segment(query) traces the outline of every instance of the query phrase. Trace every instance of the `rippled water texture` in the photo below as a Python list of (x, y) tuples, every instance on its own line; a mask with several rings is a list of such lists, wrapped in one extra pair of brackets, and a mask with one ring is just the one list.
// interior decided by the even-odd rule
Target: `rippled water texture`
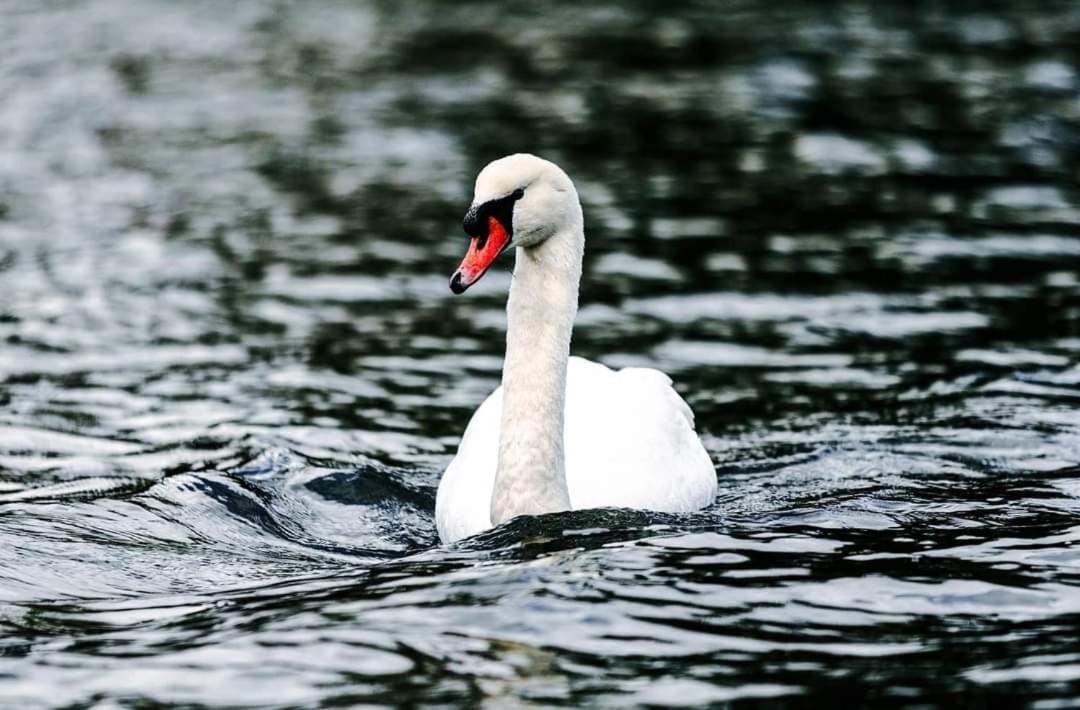
[[(512, 3), (14, 2), (0, 5), (0, 699), (2, 707), (302, 707), (369, 704), (703, 705), (738, 700), (764, 704), (934, 705), (1066, 707), (1080, 695), (1080, 12), (1077, 2), (1011, 3), (773, 3)], [(693, 408), (721, 484), (715, 506), (689, 517), (595, 510), (520, 521), (446, 549), (433, 530), (434, 489), (471, 412), (500, 378), (509, 258), (465, 297), (451, 297), (446, 280), (466, 246), (459, 227), (476, 171), (491, 158), (521, 149), (554, 158), (577, 180), (586, 210), (588, 247), (575, 352), (615, 366), (646, 364), (670, 371)]]

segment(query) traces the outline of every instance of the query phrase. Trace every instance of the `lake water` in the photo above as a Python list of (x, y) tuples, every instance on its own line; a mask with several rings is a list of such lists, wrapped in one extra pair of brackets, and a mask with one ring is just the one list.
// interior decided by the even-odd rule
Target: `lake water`
[[(0, 10), (0, 707), (293, 707), (376, 705), (773, 705), (1077, 707), (1080, 674), (1080, 3), (850, 3), (577, 3), (11, 2)], [(614, 366), (649, 365), (669, 372), (692, 407), (720, 482), (716, 504), (695, 516), (593, 510), (519, 521), (453, 547), (439, 545), (433, 523), (434, 490), (471, 413), (500, 379), (510, 257), (465, 296), (451, 297), (446, 283), (467, 245), (460, 226), (475, 174), (488, 160), (522, 150), (558, 161), (577, 182), (585, 206), (588, 254), (573, 352)]]

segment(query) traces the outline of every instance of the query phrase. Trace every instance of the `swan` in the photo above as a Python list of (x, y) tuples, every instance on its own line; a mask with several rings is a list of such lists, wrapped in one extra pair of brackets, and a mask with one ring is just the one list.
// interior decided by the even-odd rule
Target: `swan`
[(602, 507), (622, 507), (668, 512), (691, 512), (712, 503), (716, 495), (717, 478), (710, 458), (696, 433), (691, 409), (672, 387), (670, 378), (658, 370), (634, 367), (617, 370), (568, 354), (576, 314), (584, 248), (583, 213), (574, 184), (559, 166), (531, 154), (514, 154), (491, 162), (476, 177), (473, 201), (462, 223), (470, 240), (467, 252), (450, 281), (451, 292), (459, 295), (479, 280), (503, 250), (515, 247), (515, 262), (507, 306), (507, 331), (502, 383), (476, 410), (438, 487), (435, 510), (438, 533), (444, 544), (471, 536), (517, 516)]

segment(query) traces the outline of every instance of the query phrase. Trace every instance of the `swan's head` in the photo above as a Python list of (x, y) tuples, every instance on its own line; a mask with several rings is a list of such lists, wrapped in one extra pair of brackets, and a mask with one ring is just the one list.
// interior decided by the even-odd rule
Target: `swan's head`
[(576, 191), (569, 177), (555, 164), (530, 154), (514, 154), (491, 162), (480, 172), (476, 180), (473, 201), (463, 221), (464, 230), (471, 239), (467, 253), (451, 279), (450, 288), (456, 294), (460, 294), (481, 278), (499, 254), (511, 246), (528, 248), (538, 245), (562, 229), (581, 219), (581, 210)]

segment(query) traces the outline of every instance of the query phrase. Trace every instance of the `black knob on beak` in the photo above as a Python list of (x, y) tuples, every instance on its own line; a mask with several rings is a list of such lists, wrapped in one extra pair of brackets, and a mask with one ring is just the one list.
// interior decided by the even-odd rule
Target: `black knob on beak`
[(472, 206), (468, 211), (463, 220), (463, 227), (466, 234), (475, 238), (482, 236), (485, 230), (485, 222), (482, 218), (481, 211), (477, 206)]

